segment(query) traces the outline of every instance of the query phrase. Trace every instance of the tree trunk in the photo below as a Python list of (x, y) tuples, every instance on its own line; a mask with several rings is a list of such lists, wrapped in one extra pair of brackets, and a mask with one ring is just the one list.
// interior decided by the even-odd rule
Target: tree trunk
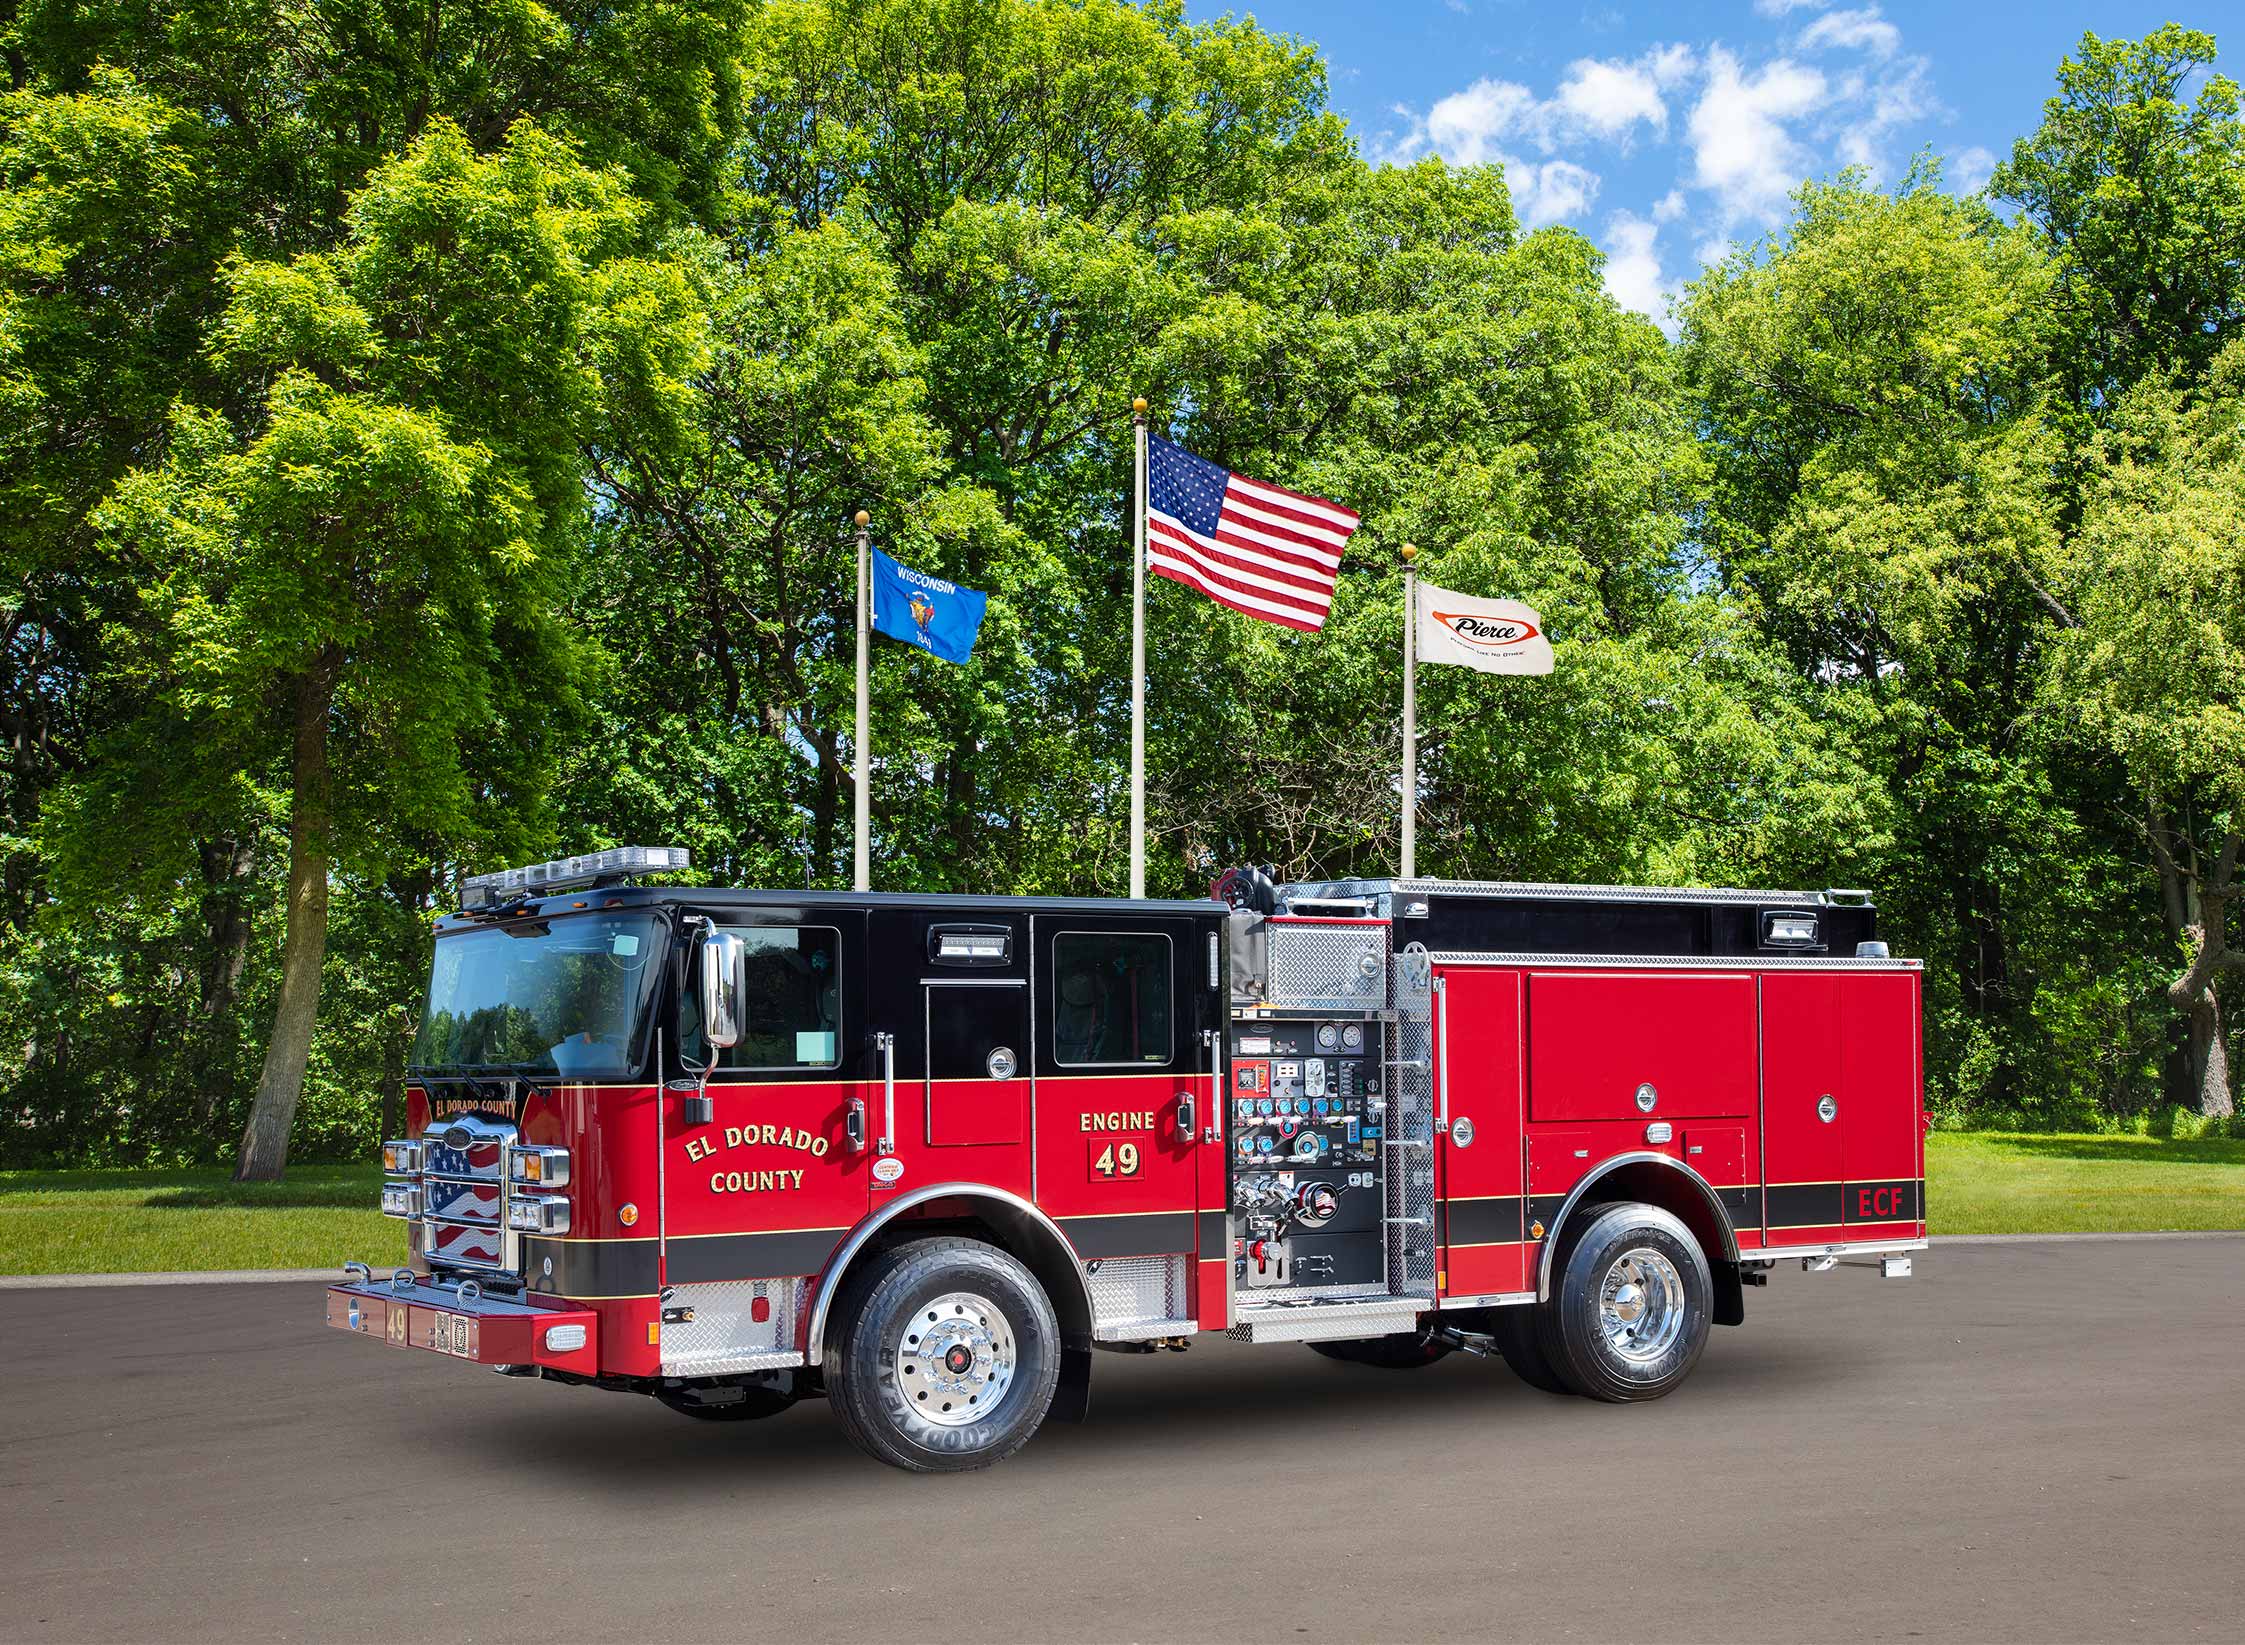
[(2201, 1117), (2227, 1119), (2235, 1112), (2219, 998), (2210, 983), (2190, 1014), (2191, 1057)]
[(327, 737), (338, 660), (330, 652), (293, 684), (293, 778), (288, 886), (281, 986), (261, 1076), (241, 1142), (235, 1181), (277, 1181), (283, 1175), (293, 1118), (300, 1099), (316, 1020), (328, 922), (330, 796)]

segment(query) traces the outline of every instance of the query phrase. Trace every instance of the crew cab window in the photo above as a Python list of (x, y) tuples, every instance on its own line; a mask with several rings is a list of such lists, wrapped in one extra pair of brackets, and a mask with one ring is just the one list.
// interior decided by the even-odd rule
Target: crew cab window
[(1061, 1066), (1106, 1066), (1166, 1064), (1172, 1057), (1172, 952), (1169, 938), (1161, 934), (1064, 932), (1054, 936), (1053, 1033), (1054, 1059)]
[[(828, 927), (725, 927), (746, 945), (746, 1016), (742, 1041), (718, 1054), (718, 1071), (769, 1071), (835, 1067), (841, 1058), (840, 932)], [(698, 989), (689, 985), (681, 1007), (681, 1043), (687, 1057), (697, 1061), (708, 1054), (701, 1036)]]

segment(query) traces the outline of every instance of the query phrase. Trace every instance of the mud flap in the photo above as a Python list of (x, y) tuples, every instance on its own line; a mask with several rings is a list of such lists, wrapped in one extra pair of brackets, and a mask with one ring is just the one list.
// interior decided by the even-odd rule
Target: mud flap
[(1711, 1276), (1713, 1283), (1712, 1320), (1715, 1325), (1736, 1326), (1744, 1323), (1743, 1286), (1739, 1264), (1718, 1262), (1711, 1266)]
[(1092, 1354), (1088, 1342), (1069, 1340), (1063, 1344), (1057, 1384), (1047, 1419), (1080, 1424), (1088, 1419)]

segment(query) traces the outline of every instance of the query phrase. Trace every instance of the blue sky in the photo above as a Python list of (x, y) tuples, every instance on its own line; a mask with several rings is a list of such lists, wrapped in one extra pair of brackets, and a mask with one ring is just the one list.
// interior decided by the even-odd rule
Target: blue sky
[(1433, 152), (1457, 162), (1502, 161), (1525, 224), (1567, 223), (1608, 252), (1607, 283), (1621, 301), (1660, 318), (1669, 294), (1737, 240), (1750, 240), (1784, 221), (1787, 193), (1803, 178), (1858, 164), (1890, 182), (1925, 148), (1941, 155), (1952, 187), (1976, 189), (2016, 138), (2034, 129), (2058, 64), (2085, 31), (2136, 39), (2170, 18), (2217, 32), (2232, 76), (2245, 29), (2230, 0), (2192, 10), (2122, 0), (1920, 4), (1866, 0), (1740, 0), (1624, 7), (1597, 0), (1261, 0), (1253, 5), (1187, 0), (1194, 17), (1250, 12), (1267, 29), (1316, 41), (1330, 65), (1333, 101), (1372, 160), (1408, 160)]

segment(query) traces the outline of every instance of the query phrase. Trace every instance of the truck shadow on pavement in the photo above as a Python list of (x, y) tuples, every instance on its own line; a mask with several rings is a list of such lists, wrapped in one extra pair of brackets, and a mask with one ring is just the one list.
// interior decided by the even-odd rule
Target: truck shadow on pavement
[[(1084, 1424), (1049, 1423), (998, 1472), (1063, 1459), (1072, 1467), (1139, 1466), (1151, 1450), (1190, 1456), (1203, 1446), (1279, 1443), (1311, 1427), (1386, 1424), (1436, 1440), (1458, 1433), (1460, 1423), (1515, 1424), (1528, 1433), (1629, 1418), (1634, 1411), (1532, 1391), (1499, 1363), (1458, 1355), (1424, 1371), (1392, 1372), (1332, 1363), (1301, 1349), (1298, 1359), (1277, 1359), (1268, 1348), (1252, 1354), (1236, 1348), (1202, 1356), (1098, 1357), (1090, 1418)], [(579, 1489), (592, 1484), (626, 1492), (653, 1490), (669, 1497), (736, 1492), (751, 1476), (767, 1484), (776, 1473), (889, 1481), (895, 1475), (856, 1452), (820, 1399), (806, 1400), (780, 1417), (737, 1425), (694, 1422), (640, 1398), (557, 1388), (521, 1388), (522, 1401), (499, 1412), (461, 1412), (457, 1427), (435, 1423), (423, 1432), (448, 1455), (509, 1474), (537, 1473)], [(1861, 1357), (1805, 1341), (1745, 1343), (1725, 1352), (1719, 1337), (1684, 1390), (1648, 1410), (1694, 1407), (1708, 1413), (1764, 1404), (1783, 1390), (1827, 1389), (1868, 1373)]]

